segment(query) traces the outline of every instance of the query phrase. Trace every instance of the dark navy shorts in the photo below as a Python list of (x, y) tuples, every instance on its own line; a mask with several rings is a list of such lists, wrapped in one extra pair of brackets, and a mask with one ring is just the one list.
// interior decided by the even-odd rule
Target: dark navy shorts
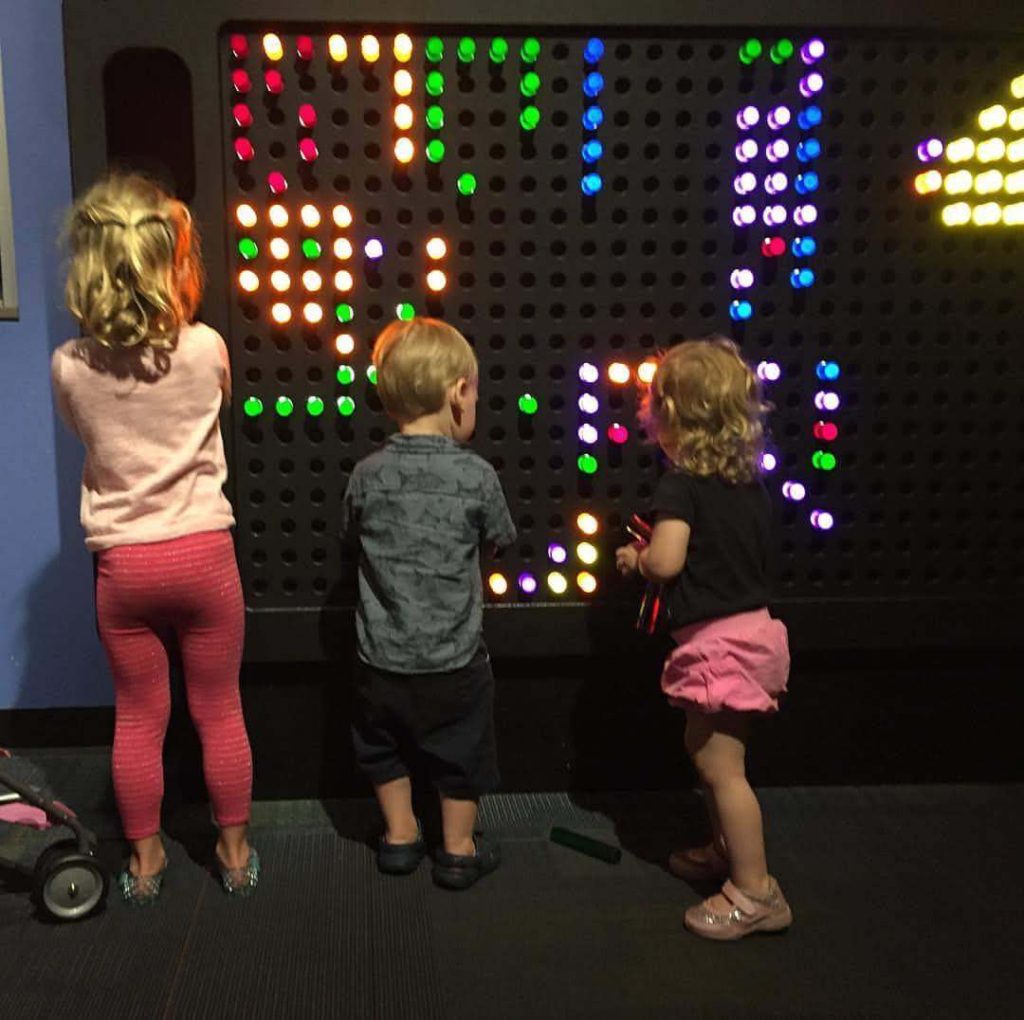
[(355, 699), (352, 732), (357, 763), (375, 786), (409, 775), (418, 761), (428, 772), (438, 792), (454, 799), (474, 799), (495, 789), (499, 782), (493, 717), (494, 681), (487, 649), (481, 646), (468, 664), (454, 671), (420, 674), (401, 674), (379, 669), (357, 659), (355, 673)]

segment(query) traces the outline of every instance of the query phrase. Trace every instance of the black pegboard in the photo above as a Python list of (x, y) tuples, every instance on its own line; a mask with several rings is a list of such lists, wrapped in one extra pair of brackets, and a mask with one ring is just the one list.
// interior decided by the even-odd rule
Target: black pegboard
[[(224, 262), (211, 273), (234, 361), (236, 401), (229, 422), (239, 555), (251, 614), (250, 643), (260, 657), (304, 657), (335, 628), (330, 608), (347, 602), (335, 536), (346, 473), (390, 431), (365, 374), (372, 339), (400, 300), (451, 320), (473, 340), (481, 360), (482, 393), (476, 449), (498, 465), (522, 539), (497, 565), (513, 585), (489, 626), (500, 648), (579, 651), (627, 623), (636, 593), (613, 579), (609, 567), (622, 520), (648, 497), (657, 478), (656, 452), (637, 441), (634, 388), (611, 386), (602, 372), (616, 358), (634, 367), (659, 346), (714, 330), (734, 335), (751, 361), (775, 360), (783, 378), (768, 385), (777, 468), (768, 478), (780, 512), (779, 603), (805, 640), (835, 645), (929, 639), (942, 619), (945, 641), (971, 641), (994, 608), (1020, 599), (1022, 483), (1014, 462), (1024, 424), (1018, 399), (1021, 231), (942, 227), (936, 202), (913, 194), (918, 140), (966, 132), (979, 109), (1005, 97), (1009, 81), (1024, 71), (1024, 42), (1005, 32), (970, 36), (805, 27), (664, 29), (403, 24), (412, 38), (416, 156), (407, 174), (394, 174), (391, 28), (378, 24), (268, 21), (220, 24), (214, 38), (219, 151), (200, 158), (222, 169), (222, 186), (207, 200)], [(736, 48), (749, 36), (825, 39), (820, 127), (782, 132), (794, 144), (811, 133), (823, 146), (811, 164), (779, 163), (789, 177), (812, 168), (820, 177), (813, 258), (765, 261), (759, 253), (765, 227), (735, 228), (735, 144), (748, 133), (763, 143), (775, 136), (762, 121), (751, 133), (739, 130), (734, 115), (743, 104), (801, 106), (801, 62), (740, 64)], [(293, 299), (304, 263), (296, 253), (301, 236), (317, 236), (323, 246), (325, 321), (318, 329), (271, 327), (265, 278), (255, 299), (240, 294), (235, 281), (240, 269), (270, 270), (266, 261), (242, 265), (233, 210), (246, 201), (259, 213), (250, 235), (267, 252), (267, 172), (286, 173), (289, 241)], [(585, 40), (603, 39), (602, 192), (592, 201), (580, 192)], [(599, 471), (590, 478), (577, 471), (577, 367), (586, 358), (601, 367)], [(353, 357), (334, 352), (331, 241), (342, 233), (353, 241)], [(602, 522), (594, 596), (574, 592), (573, 517), (586, 508)], [(424, 75), (437, 67), (445, 73), (445, 160), (433, 167), (423, 159)], [(521, 131), (518, 46), (526, 34), (540, 40), (540, 126)], [(448, 287), (440, 301), (426, 297), (423, 242), (436, 233), (448, 240)], [(732, 322), (730, 271), (742, 264), (759, 274), (749, 322)], [(555, 539), (571, 547), (565, 597), (543, 596), (547, 544)], [(263, 95), (262, 32), (281, 35), (283, 94)], [(231, 71), (243, 67), (251, 74), (253, 124), (241, 131), (232, 120)], [(379, 34), (383, 56), (372, 69), (358, 58), (362, 33)], [(297, 232), (298, 210), (308, 200), (322, 209), (323, 228)], [(542, 591), (534, 600), (514, 598), (516, 575), (536, 572)], [(387, 253), (374, 269), (364, 265), (360, 244), (372, 235), (383, 240)], [(349, 59), (337, 68), (327, 58), (327, 32), (347, 38)], [(344, 233), (330, 227), (330, 208), (340, 201), (351, 207), (356, 223)], [(815, 268), (815, 286), (794, 292), (787, 275), (797, 263)], [(494, 35), (506, 37), (513, 52), (499, 71), (486, 57)], [(477, 58), (461, 71), (455, 49), (464, 34), (478, 40)], [(835, 415), (816, 412), (813, 396), (833, 388), (843, 400)], [(458, 195), (454, 180), (463, 169), (475, 172), (480, 186), (471, 200)], [(820, 417), (837, 423), (839, 438), (823, 447), (811, 431)], [(631, 429), (627, 444), (611, 448), (602, 433), (613, 419)], [(437, 34), (446, 44), (442, 63), (424, 62), (423, 40)], [(842, 376), (828, 388), (814, 374), (821, 359), (837, 361)], [(314, 136), (320, 153), (312, 167), (296, 159), (297, 142)], [(319, 121), (310, 133), (295, 123), (299, 103), (313, 102)], [(784, 480), (802, 481), (809, 493), (801, 505), (781, 498)], [(835, 515), (835, 528), (819, 533), (807, 520), (816, 506)], [(826, 447), (839, 458), (832, 473), (814, 470), (811, 455)], [(240, 165), (233, 144), (240, 135), (252, 141), (256, 159)], [(252, 51), (242, 62), (230, 52), (230, 37), (244, 32)], [(527, 390), (539, 399), (540, 411), (526, 419), (515, 405)], [(296, 404), (288, 420), (274, 416), (273, 401), (284, 394)], [(355, 397), (356, 412), (343, 419), (333, 407), (342, 393)], [(342, 387), (333, 377), (340, 361), (353, 365), (356, 380)], [(296, 59), (296, 36), (312, 37), (313, 61)], [(260, 396), (265, 411), (253, 420), (243, 412), (245, 397)], [(324, 398), (325, 413), (311, 418), (303, 406), (310, 394)]]

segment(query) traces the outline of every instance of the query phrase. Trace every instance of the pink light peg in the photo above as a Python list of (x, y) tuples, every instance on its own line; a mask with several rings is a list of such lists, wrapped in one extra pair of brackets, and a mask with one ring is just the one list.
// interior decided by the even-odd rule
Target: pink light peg
[(272, 194), (279, 195), (287, 191), (288, 184), (284, 174), (278, 171), (272, 171), (267, 178), (268, 187)]
[(620, 445), (624, 444), (629, 439), (629, 432), (626, 427), (618, 423), (614, 423), (609, 426), (607, 433), (609, 440), (613, 443)]
[(233, 107), (232, 114), (234, 120), (237, 126), (244, 129), (251, 127), (254, 120), (253, 115), (249, 107), (244, 103), (238, 103)]
[(314, 46), (312, 38), (308, 36), (299, 36), (296, 41), (296, 49), (299, 59), (306, 61), (312, 60), (314, 55)]
[(312, 138), (302, 138), (299, 143), (299, 152), (300, 156), (305, 162), (310, 163), (314, 162), (318, 158), (319, 152), (318, 148), (315, 142)]
[(236, 69), (231, 73), (232, 86), (235, 92), (239, 94), (247, 94), (251, 89), (252, 85), (250, 75), (243, 69)]
[(232, 54), (236, 59), (244, 59), (248, 56), (249, 50), (249, 45), (247, 37), (241, 34), (233, 34), (230, 40), (230, 46)]
[(242, 162), (249, 162), (255, 157), (255, 150), (253, 144), (248, 138), (240, 137), (234, 141), (234, 149), (237, 159)]
[(265, 85), (267, 92), (273, 95), (278, 95), (284, 92), (284, 78), (280, 71), (274, 69), (270, 69), (265, 72)]
[(318, 118), (316, 110), (311, 104), (306, 103), (300, 106), (298, 112), (298, 119), (301, 126), (308, 129), (314, 127), (317, 123)]

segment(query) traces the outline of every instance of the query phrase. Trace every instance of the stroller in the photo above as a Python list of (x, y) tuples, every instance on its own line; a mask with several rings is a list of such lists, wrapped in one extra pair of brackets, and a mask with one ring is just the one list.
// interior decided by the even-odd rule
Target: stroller
[[(105, 902), (109, 886), (109, 875), (95, 855), (97, 839), (66, 806), (52, 796), (41, 769), (24, 759), (13, 757), (10, 752), (0, 748), (0, 864), (32, 877), (34, 901), (43, 913), (58, 921), (78, 920), (89, 916)], [(74, 838), (55, 841), (34, 834), (62, 826), (73, 833)]]

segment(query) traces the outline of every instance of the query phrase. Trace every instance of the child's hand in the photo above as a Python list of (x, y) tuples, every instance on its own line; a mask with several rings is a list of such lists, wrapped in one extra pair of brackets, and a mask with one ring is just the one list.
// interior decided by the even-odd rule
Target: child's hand
[(616, 567), (623, 576), (628, 576), (636, 572), (639, 568), (639, 561), (640, 549), (637, 544), (633, 543), (621, 547), (616, 550)]

